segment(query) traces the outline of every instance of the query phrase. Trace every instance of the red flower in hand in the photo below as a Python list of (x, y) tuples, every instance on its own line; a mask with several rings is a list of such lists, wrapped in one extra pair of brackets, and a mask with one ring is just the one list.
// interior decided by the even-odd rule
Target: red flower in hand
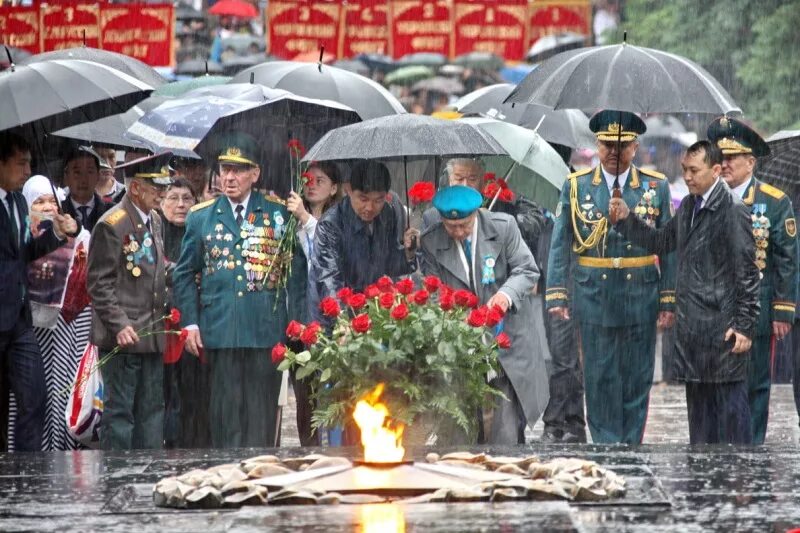
[(338, 303), (335, 298), (330, 297), (326, 297), (321, 300), (319, 306), (324, 316), (331, 318), (336, 318), (340, 313), (340, 308)]
[(492, 181), (485, 185), (483, 192), (483, 196), (488, 199), (493, 199), (497, 193), (501, 190), (499, 185), (496, 182)]
[(501, 178), (496, 179), (496, 183), (500, 186), (501, 190), (506, 190), (509, 188), (505, 179)]
[(307, 346), (310, 346), (314, 344), (318, 341), (318, 334), (321, 329), (320, 323), (316, 322), (312, 322), (306, 327), (300, 337), (300, 341)]
[(371, 322), (369, 316), (366, 314), (361, 314), (354, 317), (351, 321), (351, 325), (354, 331), (358, 333), (366, 333), (371, 327)]
[(472, 300), (471, 296), (472, 294), (470, 291), (462, 289), (457, 290), (453, 293), (453, 297), (456, 304), (462, 307), (469, 307)]
[(388, 292), (392, 292), (394, 289), (394, 285), (391, 278), (387, 276), (381, 276), (375, 284), (380, 291), (385, 293)]
[(441, 280), (438, 277), (431, 275), (424, 277), (423, 282), (425, 288), (428, 292), (433, 293), (437, 291), (442, 284)]
[(495, 340), (499, 348), (504, 349), (509, 349), (511, 346), (511, 341), (509, 337), (505, 332), (501, 332), (500, 334), (496, 336)]
[(395, 287), (400, 294), (407, 295), (411, 294), (414, 290), (414, 282), (409, 278), (405, 278), (398, 281), (395, 285)]
[(505, 188), (501, 190), (499, 197), (500, 200), (506, 203), (511, 203), (515, 201), (515, 196), (512, 190), (508, 188)]
[(292, 155), (299, 158), (305, 154), (305, 148), (302, 144), (298, 139), (292, 139), (287, 143), (287, 147)]
[(282, 362), (285, 356), (287, 349), (285, 345), (281, 343), (277, 343), (273, 348), (271, 352), (271, 359), (273, 364), (277, 365)]
[(177, 325), (179, 324), (181, 319), (181, 315), (180, 311), (176, 308), (172, 308), (170, 311), (168, 319), (172, 324)]
[(391, 317), (396, 320), (404, 320), (409, 314), (409, 310), (405, 303), (401, 303), (392, 309), (391, 313)]
[(291, 320), (287, 326), (286, 333), (287, 337), (292, 340), (299, 340), (302, 333), (303, 333), (304, 327), (299, 321)]
[(432, 201), (436, 191), (433, 183), (427, 182), (417, 182), (408, 191), (409, 199), (412, 205), (416, 205)]
[(486, 324), (489, 327), (494, 327), (498, 325), (504, 318), (504, 314), (502, 310), (499, 306), (495, 305), (488, 310)]
[(307, 171), (300, 176), (305, 187), (312, 187), (315, 185), (316, 181), (316, 177), (311, 172)]
[(367, 302), (366, 296), (361, 293), (353, 293), (349, 298), (347, 302), (349, 306), (355, 310), (359, 310), (365, 306)]
[(419, 305), (423, 305), (428, 302), (429, 296), (429, 292), (423, 289), (421, 289), (414, 293), (412, 297), (413, 302)]
[(387, 309), (391, 309), (394, 304), (394, 295), (391, 293), (382, 293), (379, 298), (379, 304), (381, 308)]
[(488, 173), (485, 173), (483, 178), (485, 182), (493, 181), (497, 178), (496, 177), (495, 173), (491, 172), (486, 172)]
[(352, 289), (347, 287), (340, 289), (337, 293), (337, 297), (343, 304), (348, 305), (350, 297), (353, 293)]
[(479, 308), (477, 309), (473, 309), (469, 314), (467, 318), (468, 324), (473, 327), (482, 327), (486, 324), (487, 316), (487, 310), (484, 308)]
[(375, 285), (369, 285), (365, 290), (364, 292), (367, 299), (372, 299), (376, 298), (381, 294), (381, 290)]

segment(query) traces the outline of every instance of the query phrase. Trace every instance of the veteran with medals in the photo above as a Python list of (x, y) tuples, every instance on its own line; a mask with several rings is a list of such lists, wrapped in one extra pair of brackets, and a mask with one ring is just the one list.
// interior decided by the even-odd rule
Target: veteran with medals
[(92, 302), (92, 325), (90, 341), (99, 347), (101, 357), (119, 345), (122, 350), (102, 367), (105, 391), (101, 433), (103, 449), (161, 448), (163, 443), (164, 398), (163, 393), (163, 335), (152, 335), (140, 338), (137, 332), (165, 315), (167, 296), (161, 220), (156, 211), (167, 187), (171, 182), (167, 165), (171, 154), (165, 153), (132, 161), (122, 166), (131, 177), (130, 187), (121, 202), (106, 212), (99, 220), (92, 233), (88, 256), (87, 286)]
[[(557, 318), (569, 318), (569, 308), (573, 310), (578, 321), (583, 355), (587, 417), (593, 442), (640, 444), (643, 436), (654, 370), (656, 327), (670, 327), (674, 322), (674, 263), (671, 255), (659, 257), (632, 243), (615, 230), (608, 216), (609, 201), (613, 197), (623, 198), (634, 214), (649, 226), (657, 228), (664, 226), (671, 217), (671, 201), (668, 183), (664, 175), (656, 171), (637, 168), (631, 164), (638, 145), (637, 136), (647, 130), (644, 122), (635, 114), (613, 110), (602, 110), (591, 118), (590, 127), (596, 135), (600, 166), (570, 174), (562, 190), (552, 237), (545, 301), (549, 312)], [(577, 254), (577, 263), (574, 267), (574, 295), (567, 290), (568, 267), (572, 250)]]
[(709, 125), (707, 135), (710, 141), (716, 143), (723, 155), (721, 176), (736, 196), (740, 198), (750, 211), (756, 248), (755, 255), (760, 277), (760, 311), (752, 346), (748, 375), (748, 388), (753, 444), (763, 444), (766, 433), (771, 382), (772, 356), (775, 348), (772, 339), (779, 342), (788, 334), (794, 321), (797, 292), (797, 251), (796, 224), (791, 201), (782, 191), (754, 177), (756, 158), (770, 155), (769, 147), (759, 134), (741, 122), (722, 116)]
[(254, 139), (246, 134), (233, 133), (221, 140), (218, 161), (223, 196), (194, 206), (188, 216), (179, 260), (174, 273), (175, 300), (182, 314), (182, 324), (189, 332), (186, 347), (191, 354), (205, 356), (211, 368), (210, 420), (212, 445), (217, 448), (268, 446), (276, 446), (278, 434), (278, 398), (282, 375), (270, 359), (269, 348), (284, 339), (284, 332), (290, 319), (299, 317), (304, 306), (307, 269), (303, 253), (288, 254), (279, 251), (282, 238), (295, 238), (286, 232), (289, 216), (283, 200), (258, 193), (253, 188), (260, 175), (260, 151)]

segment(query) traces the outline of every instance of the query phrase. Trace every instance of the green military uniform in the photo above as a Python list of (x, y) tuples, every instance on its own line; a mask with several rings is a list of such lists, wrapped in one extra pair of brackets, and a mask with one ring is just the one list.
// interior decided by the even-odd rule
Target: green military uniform
[[(657, 317), (659, 311), (675, 311), (674, 262), (671, 256), (658, 258), (626, 239), (612, 228), (607, 216), (611, 193), (600, 166), (571, 174), (564, 185), (556, 212), (547, 277), (546, 308), (571, 306), (579, 325), (583, 356), (587, 417), (593, 441), (599, 443), (621, 442), (639, 444), (643, 436), (653, 375)], [(631, 166), (620, 193), (633, 213), (653, 227), (663, 227), (671, 217), (671, 199), (668, 184), (662, 173)], [(644, 123), (632, 113), (622, 113), (623, 121), (619, 122), (620, 113), (606, 111), (594, 116), (590, 125), (601, 141), (616, 139), (618, 135), (625, 141), (630, 141), (646, 129)], [(566, 289), (570, 254), (573, 250), (578, 254), (574, 272), (574, 295)]]
[[(127, 194), (121, 202), (105, 213), (94, 228), (88, 254), (87, 288), (92, 299), (92, 321), (91, 342), (99, 347), (102, 357), (117, 346), (116, 335), (128, 325), (138, 332), (150, 325), (150, 331), (163, 329), (157, 320), (166, 314), (166, 290), (165, 259), (162, 240), (161, 220), (155, 211), (148, 212), (146, 222)], [(163, 443), (164, 398), (163, 393), (163, 334), (141, 337), (139, 342), (122, 350), (103, 366), (104, 390), (104, 409), (100, 439), (105, 449), (161, 448)], [(154, 186), (165, 187), (171, 182), (166, 164), (169, 153), (130, 162), (124, 166), (135, 179), (149, 180)]]
[[(743, 192), (742, 201), (750, 208), (756, 247), (756, 261), (761, 276), (760, 299), (760, 313), (752, 346), (748, 378), (748, 391), (754, 444), (763, 444), (766, 433), (774, 351), (772, 328), (772, 321), (794, 323), (797, 288), (797, 253), (796, 224), (791, 201), (782, 191), (751, 176)], [(712, 122), (708, 129), (708, 137), (719, 146), (724, 155), (748, 154), (758, 157), (769, 155), (769, 147), (759, 135), (741, 122), (723, 117)]]
[[(252, 190), (242, 215), (242, 224), (238, 225), (230, 200), (225, 196), (193, 206), (188, 217), (180, 256), (174, 275), (175, 300), (182, 312), (182, 326), (198, 326), (211, 371), (210, 419), (212, 444), (216, 447), (274, 446), (277, 438), (278, 396), (282, 377), (270, 359), (269, 348), (283, 340), (289, 318), (298, 318), (304, 305), (307, 270), (303, 254), (281, 255), (277, 251), (286, 231), (290, 216), (282, 199), (261, 194)], [(255, 142), (244, 136), (232, 136), (219, 158), (220, 162), (256, 166)]]

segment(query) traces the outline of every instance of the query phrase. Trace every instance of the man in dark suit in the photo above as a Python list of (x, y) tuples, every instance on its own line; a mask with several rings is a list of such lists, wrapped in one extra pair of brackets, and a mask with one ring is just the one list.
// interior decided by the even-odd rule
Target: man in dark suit
[(720, 177), (722, 158), (720, 148), (708, 141), (701, 141), (689, 147), (682, 163), (685, 180), (691, 194), (684, 198), (674, 218), (661, 228), (651, 228), (637, 217), (629, 217), (629, 207), (619, 198), (612, 199), (609, 204), (616, 216), (616, 229), (633, 242), (658, 255), (677, 250), (676, 319), (676, 340), (675, 377), (686, 383), (686, 391), (691, 443), (751, 443), (752, 436), (747, 382), (750, 351), (759, 313), (759, 270), (756, 264), (755, 245), (749, 210)]
[(63, 181), (64, 185), (69, 188), (69, 194), (63, 205), (64, 212), (70, 215), (84, 227), (90, 233), (99, 219), (113, 204), (106, 203), (95, 191), (99, 180), (101, 164), (99, 155), (90, 148), (81, 146), (72, 151), (67, 157), (65, 163)]
[[(65, 235), (77, 233), (78, 226), (69, 215), (55, 215), (52, 227), (34, 239), (30, 232), (27, 203), (19, 192), (31, 173), (31, 156), (28, 142), (13, 134), (0, 133), (0, 253), (0, 359), (3, 387), (0, 391), (3, 402), (7, 401), (9, 389), (14, 392), (18, 407), (18, 415), (15, 428), (15, 442), (17, 451), (40, 451), (44, 419), (46, 394), (42, 361), (38, 345), (33, 333), (29, 300), (27, 292), (27, 263), (44, 255), (66, 242)], [(3, 423), (0, 432), (4, 435), (7, 424)], [(5, 422), (6, 416), (1, 416), (0, 423)]]

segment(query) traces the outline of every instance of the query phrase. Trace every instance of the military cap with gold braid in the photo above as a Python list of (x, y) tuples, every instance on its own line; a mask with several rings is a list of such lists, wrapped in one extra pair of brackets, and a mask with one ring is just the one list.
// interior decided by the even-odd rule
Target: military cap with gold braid
[(770, 154), (770, 149), (768, 145), (760, 135), (741, 121), (723, 116), (716, 119), (708, 126), (707, 135), (709, 141), (716, 143), (724, 155), (750, 154), (756, 157), (762, 157)]
[(160, 186), (169, 186), (172, 182), (169, 164), (172, 154), (170, 151), (160, 153), (134, 160), (118, 166), (117, 168), (124, 170), (126, 176), (132, 178), (149, 180), (153, 185)]
[(251, 136), (247, 134), (238, 132), (233, 132), (222, 137), (219, 141), (219, 146), (218, 159), (219, 163), (256, 166), (260, 166), (260, 151), (256, 140)]
[(597, 140), (602, 141), (618, 141), (627, 142), (636, 140), (639, 135), (646, 132), (646, 125), (638, 116), (630, 112), (604, 109), (598, 112), (591, 117), (589, 124), (590, 129), (595, 133)]

